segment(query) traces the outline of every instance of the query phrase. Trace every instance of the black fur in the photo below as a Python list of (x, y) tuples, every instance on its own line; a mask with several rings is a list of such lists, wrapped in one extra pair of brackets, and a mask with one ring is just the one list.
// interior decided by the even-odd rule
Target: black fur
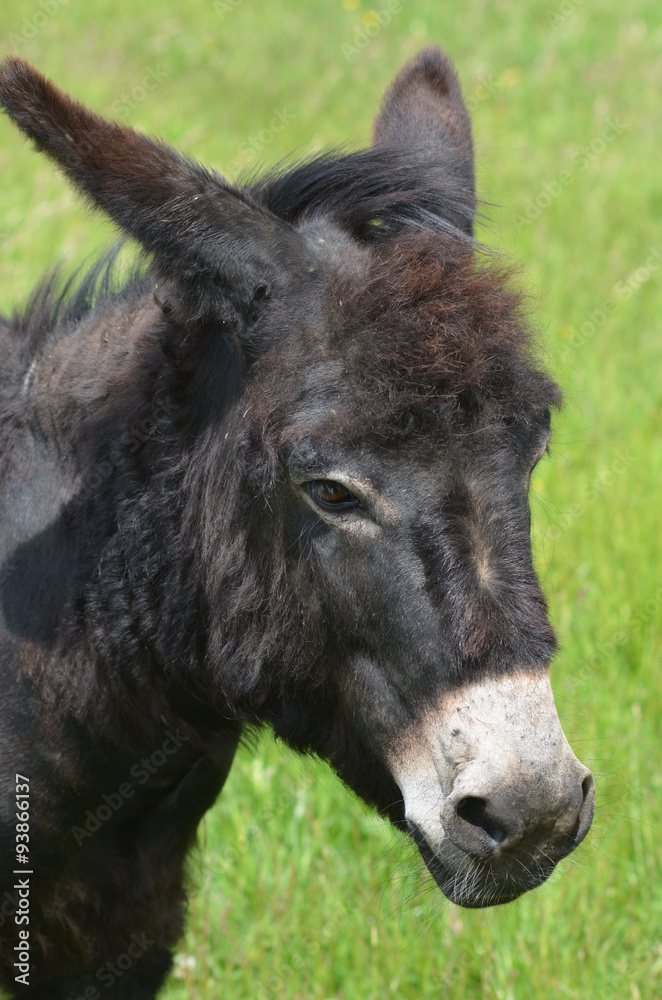
[[(147, 256), (127, 279), (114, 278), (114, 253), (71, 282), (48, 278), (22, 313), (2, 322), (0, 402), (0, 641), (3, 718), (3, 891), (13, 892), (13, 770), (31, 778), (31, 861), (37, 871), (31, 901), (31, 988), (14, 987), (12, 902), (1, 927), (3, 981), (16, 995), (63, 1000), (99, 983), (98, 971), (143, 934), (151, 942), (105, 996), (147, 1000), (163, 981), (183, 922), (183, 866), (200, 818), (219, 792), (245, 727), (268, 723), (295, 748), (322, 754), (357, 793), (401, 824), (402, 799), (384, 756), (391, 740), (449, 686), (486, 673), (546, 666), (555, 645), (531, 563), (526, 489), (559, 392), (534, 362), (516, 297), (497, 268), (485, 269), (471, 237), (475, 206), (469, 125), (452, 67), (438, 50), (427, 50), (398, 76), (377, 122), (373, 150), (329, 154), (236, 187), (166, 146), (103, 120), (69, 99), (19, 59), (6, 62), (0, 76), (0, 102), (22, 130), (55, 161), (83, 194), (139, 241)], [(346, 514), (316, 510), (305, 485), (342, 474), (406, 511), (399, 529), (382, 525), (370, 499)], [(486, 590), (477, 580), (472, 547), (476, 524), (493, 553), (497, 581)], [(91, 830), (106, 798), (121, 805)], [(417, 146), (403, 127), (420, 110)]]

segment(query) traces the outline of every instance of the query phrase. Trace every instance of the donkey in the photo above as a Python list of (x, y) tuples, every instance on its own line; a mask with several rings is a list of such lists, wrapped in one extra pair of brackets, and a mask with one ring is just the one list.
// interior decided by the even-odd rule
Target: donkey
[(556, 643), (532, 563), (527, 483), (547, 447), (559, 390), (541, 368), (507, 273), (485, 259), (472, 234), (476, 209), (470, 124), (453, 67), (441, 50), (428, 47), (403, 68), (385, 94), (369, 150), (323, 155), (236, 186), (167, 146), (102, 118), (72, 100), (19, 58), (8, 59), (0, 71), (0, 101), (20, 129), (144, 251), (130, 271), (118, 269), (115, 250), (77, 279), (45, 278), (22, 313), (0, 320), (0, 645), (2, 656), (2, 982), (14, 997), (148, 1000), (165, 980), (183, 923), (185, 859), (200, 820), (223, 786), (242, 735), (264, 724), (299, 752), (320, 754), (354, 792), (412, 837), (443, 894), (467, 908), (505, 903), (543, 882), (590, 828), (594, 805), (593, 776), (573, 755), (560, 726), (547, 673)]

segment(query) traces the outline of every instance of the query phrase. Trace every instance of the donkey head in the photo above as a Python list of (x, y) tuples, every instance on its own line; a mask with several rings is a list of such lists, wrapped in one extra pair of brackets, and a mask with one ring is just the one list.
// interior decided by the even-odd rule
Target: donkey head
[(0, 79), (0, 100), (21, 129), (64, 170), (75, 186), (151, 253), (164, 342), (177, 345), (177, 363), (190, 373), (191, 426), (186, 439), (198, 484), (198, 538), (208, 608), (205, 662), (214, 672), (212, 696), (246, 719), (267, 720), (292, 746), (323, 755), (355, 791), (410, 831), (446, 896), (469, 907), (504, 902), (539, 884), (584, 837), (592, 821), (593, 778), (574, 756), (561, 729), (547, 675), (555, 641), (532, 564), (527, 490), (531, 471), (546, 449), (558, 389), (535, 365), (514, 296), (497, 269), (480, 268), (471, 235), (475, 208), (471, 130), (455, 73), (440, 50), (426, 49), (401, 71), (384, 98), (370, 151), (322, 158), (241, 188), (132, 130), (108, 123), (72, 101), (20, 60), (9, 60)]

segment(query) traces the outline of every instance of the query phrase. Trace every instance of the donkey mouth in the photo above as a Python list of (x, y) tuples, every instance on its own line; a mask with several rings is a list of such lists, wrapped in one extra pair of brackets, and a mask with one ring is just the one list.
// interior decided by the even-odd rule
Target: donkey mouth
[(408, 823), (409, 832), (435, 882), (450, 902), (465, 908), (485, 908), (512, 902), (526, 892), (539, 886), (550, 876), (557, 862), (549, 858), (535, 859), (529, 854), (524, 858), (513, 857), (508, 865), (486, 861), (457, 850), (448, 852), (448, 857), (442, 859), (429, 845), (425, 837), (415, 824)]

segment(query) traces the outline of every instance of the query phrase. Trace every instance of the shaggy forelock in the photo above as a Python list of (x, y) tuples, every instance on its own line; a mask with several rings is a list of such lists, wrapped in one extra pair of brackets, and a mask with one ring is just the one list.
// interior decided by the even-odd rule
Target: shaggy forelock
[(545, 372), (534, 351), (532, 338), (521, 305), (521, 296), (513, 289), (511, 269), (497, 260), (484, 260), (488, 253), (451, 236), (415, 232), (370, 250), (368, 272), (360, 276), (337, 273), (327, 294), (325, 328), (276, 347), (262, 359), (250, 390), (254, 420), (279, 427), (286, 437), (312, 431), (348, 440), (374, 433), (396, 436), (405, 428), (426, 423), (459, 408), (488, 406), (507, 417), (534, 412), (560, 404), (560, 390)]

